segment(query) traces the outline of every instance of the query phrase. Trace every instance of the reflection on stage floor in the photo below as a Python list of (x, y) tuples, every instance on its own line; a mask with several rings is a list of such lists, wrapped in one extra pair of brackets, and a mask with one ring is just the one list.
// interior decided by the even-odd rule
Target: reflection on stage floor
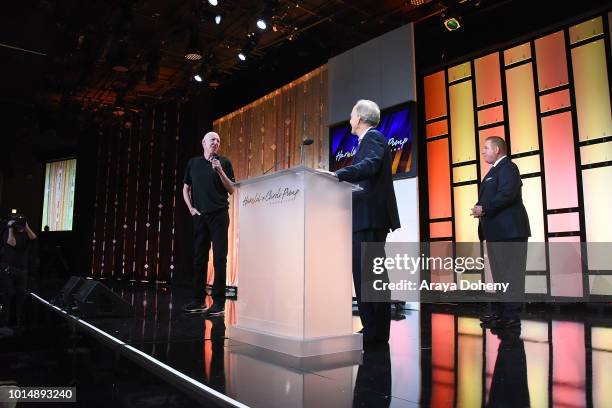
[[(184, 314), (179, 310), (189, 292), (162, 287), (124, 286), (113, 289), (136, 307), (136, 317), (85, 319), (90, 324), (198, 382), (218, 391), (243, 404), (256, 407), (397, 407), (434, 406), (438, 407), (523, 406), (541, 407), (558, 406), (612, 406), (612, 320), (608, 312), (583, 307), (560, 312), (549, 306), (542, 308), (529, 307), (522, 315), (521, 326), (498, 331), (481, 328), (477, 313), (467, 305), (459, 306), (423, 305), (421, 311), (409, 310), (398, 312), (391, 325), (391, 342), (354, 355), (339, 355), (301, 361), (226, 338), (226, 328), (235, 322), (235, 302), (227, 300), (225, 317), (207, 318), (200, 314)], [(354, 316), (355, 330), (360, 329), (358, 316)], [(41, 302), (33, 301), (38, 309), (47, 307)], [(83, 338), (96, 337), (86, 333)]]

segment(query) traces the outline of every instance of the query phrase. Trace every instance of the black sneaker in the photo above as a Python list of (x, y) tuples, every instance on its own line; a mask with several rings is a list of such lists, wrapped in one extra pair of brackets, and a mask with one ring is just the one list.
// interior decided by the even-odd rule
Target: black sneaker
[(199, 302), (193, 301), (192, 302), (185, 304), (182, 308), (183, 311), (187, 313), (198, 313), (205, 312), (207, 309), (206, 305)]
[(225, 311), (223, 306), (217, 306), (213, 305), (211, 308), (207, 309), (206, 314), (211, 317), (222, 316), (224, 315)]

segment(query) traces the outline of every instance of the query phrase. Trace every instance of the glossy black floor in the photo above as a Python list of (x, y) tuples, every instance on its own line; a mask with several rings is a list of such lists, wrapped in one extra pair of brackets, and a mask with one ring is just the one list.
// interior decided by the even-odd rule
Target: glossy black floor
[[(236, 321), (234, 301), (227, 300), (226, 317), (209, 319), (197, 314), (186, 315), (179, 312), (188, 292), (161, 287), (113, 285), (113, 289), (136, 307), (137, 315), (132, 318), (85, 319), (90, 324), (135, 350), (132, 354), (117, 351), (104, 336), (85, 329), (33, 297), (29, 301), (26, 329), (12, 337), (0, 340), (0, 382), (26, 386), (55, 385), (76, 385), (78, 402), (66, 406), (173, 407), (213, 406), (191, 387), (185, 387), (178, 378), (142, 361), (136, 351), (140, 351), (196, 381), (248, 406), (261, 407), (407, 407), (422, 406), (447, 407), (554, 407), (612, 407), (612, 318), (609, 307), (566, 306), (561, 310), (550, 306), (532, 305), (522, 314), (522, 328), (493, 333), (480, 327), (475, 309), (467, 305), (421, 305), (421, 310), (398, 311), (392, 324), (390, 345), (365, 351), (359, 360), (350, 364), (321, 362), (298, 366), (272, 353), (225, 338), (225, 328)], [(48, 299), (52, 294), (41, 291), (41, 297)], [(359, 318), (355, 317), (355, 330), (359, 329)]]

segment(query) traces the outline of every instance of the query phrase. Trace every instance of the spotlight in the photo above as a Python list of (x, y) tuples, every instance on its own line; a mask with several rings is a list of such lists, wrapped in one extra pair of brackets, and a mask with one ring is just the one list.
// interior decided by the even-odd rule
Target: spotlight
[(193, 76), (193, 79), (198, 82), (202, 82), (203, 79), (202, 78), (199, 74), (197, 74)]
[(215, 19), (215, 23), (218, 25), (220, 24), (222, 19), (221, 15), (216, 15), (214, 21)]
[(266, 23), (263, 19), (259, 18), (256, 23), (257, 27), (262, 30), (265, 30), (267, 28), (267, 24)]
[(195, 29), (191, 34), (189, 40), (186, 50), (184, 55), (185, 59), (192, 61), (197, 61), (203, 58), (201, 49), (202, 49), (199, 36), (199, 32)]
[(461, 28), (460, 19), (456, 17), (449, 17), (444, 20), (444, 24), (445, 28), (449, 31), (454, 31), (460, 28)]
[(246, 59), (246, 55), (241, 52), (238, 54), (238, 58), (242, 61), (245, 61)]
[(213, 6), (217, 6), (218, 4), (218, 0), (208, 0), (208, 3)]

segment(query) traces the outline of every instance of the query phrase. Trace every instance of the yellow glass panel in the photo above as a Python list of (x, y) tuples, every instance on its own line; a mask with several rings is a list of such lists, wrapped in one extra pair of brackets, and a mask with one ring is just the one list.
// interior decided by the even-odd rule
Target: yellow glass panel
[(530, 276), (526, 276), (526, 282), (525, 289), (526, 293), (539, 294), (547, 294), (547, 280), (546, 276), (536, 276), (532, 275)]
[[(582, 170), (583, 190), (585, 219), (586, 223), (586, 234), (587, 242), (612, 242), (612, 213), (610, 210), (612, 207), (612, 188), (610, 188), (610, 182), (612, 179), (612, 166)], [(591, 267), (591, 263), (589, 259), (589, 267)]]
[(539, 323), (543, 328), (538, 331), (544, 331), (544, 337), (540, 340), (527, 340), (532, 336), (525, 336), (526, 332), (523, 320), (522, 325), (522, 337), (526, 339), (524, 342), (527, 365), (527, 378), (529, 393), (529, 401), (531, 407), (549, 407), (549, 395), (548, 391), (549, 381), (549, 352), (548, 325), (545, 323)]
[(581, 164), (584, 165), (598, 163), (612, 160), (612, 142), (604, 142), (606, 143), (601, 143), (590, 145), (580, 147)]
[(457, 406), (462, 407), (480, 407), (482, 404), (482, 394), (483, 380), (482, 376), (483, 356), (483, 351), (482, 328), (480, 336), (468, 335), (458, 335), (458, 349), (457, 354), (458, 364), (457, 368), (458, 372), (457, 377)]
[(595, 295), (601, 295), (612, 296), (612, 276), (606, 275), (590, 275), (589, 280), (590, 294)]
[(454, 198), (454, 214), (456, 241), (459, 242), (478, 242), (478, 221), (470, 215), (470, 209), (474, 206), (478, 199), (477, 186), (476, 184), (472, 185), (467, 185), (453, 188)]
[(463, 273), (457, 275), (458, 281), (461, 280), (467, 281), (471, 283), (477, 283), (482, 280), (482, 275), (479, 273)]
[(458, 334), (467, 334), (471, 335), (482, 336), (484, 330), (481, 328), (479, 319), (463, 317), (458, 318)]
[(471, 76), (471, 67), (469, 61), (462, 64), (452, 67), (448, 69), (448, 79), (449, 83)]
[[(541, 177), (531, 177), (523, 179), (522, 194), (523, 201), (527, 211), (531, 230), (531, 235), (529, 242), (537, 242), (542, 243), (545, 241), (544, 236), (544, 224), (543, 207)], [(533, 271), (546, 270), (546, 257), (544, 245), (535, 245), (531, 244), (528, 249), (527, 262), (527, 270)]]
[(526, 342), (533, 342), (546, 343), (549, 341), (548, 332), (548, 323), (531, 320), (522, 320), (521, 324), (522, 326), (521, 334), (521, 338)]
[(456, 183), (468, 181), (475, 181), (477, 177), (477, 169), (475, 164), (470, 164), (472, 165), (467, 165), (453, 168), (453, 182)]
[(533, 155), (531, 156), (527, 156), (519, 158), (513, 158), (512, 161), (516, 164), (519, 169), (521, 175), (540, 172), (540, 155)]
[(595, 139), (612, 135), (612, 118), (608, 78), (604, 39), (580, 46), (571, 50), (577, 114), (580, 141)]
[(570, 36), (570, 42), (571, 44), (591, 38), (598, 35), (603, 34), (603, 23), (601, 17), (597, 17), (584, 22), (571, 27), (569, 28)]
[(512, 154), (527, 152), (539, 149), (537, 126), (537, 122), (532, 64), (530, 63), (506, 70), (506, 75), (508, 106), (510, 137), (511, 142)]
[(514, 63), (529, 59), (531, 58), (531, 50), (530, 43), (526, 43), (504, 51), (504, 63), (506, 66)]
[[(612, 352), (594, 350), (591, 357), (592, 365), (592, 376), (593, 380), (592, 389), (592, 406), (597, 407), (608, 407), (612, 406), (612, 387), (609, 386), (612, 384), (612, 370), (609, 369), (612, 367)], [(608, 334), (608, 336), (612, 336), (612, 334)]]
[(596, 327), (591, 328), (591, 344), (592, 348), (603, 350), (612, 351), (612, 328)]
[(450, 102), (451, 133), (452, 153), (452, 164), (459, 163), (476, 159), (475, 134), (474, 112), (472, 86), (472, 81), (470, 80), (449, 87)]

